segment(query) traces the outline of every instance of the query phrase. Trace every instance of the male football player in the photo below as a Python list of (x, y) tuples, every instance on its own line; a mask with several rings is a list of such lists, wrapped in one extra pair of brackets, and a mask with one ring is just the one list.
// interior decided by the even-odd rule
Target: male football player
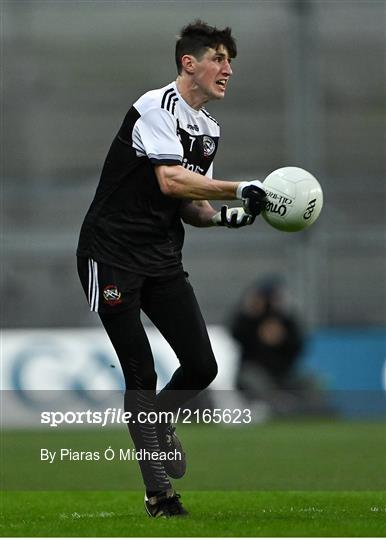
[[(182, 29), (175, 51), (178, 75), (175, 81), (162, 88), (147, 92), (135, 102), (128, 112), (108, 152), (95, 196), (82, 226), (77, 253), (79, 274), (92, 311), (97, 312), (114, 347), (122, 367), (126, 383), (125, 408), (138, 420), (139, 412), (160, 411), (173, 411), (209, 385), (216, 376), (217, 367), (204, 321), (181, 260), (184, 232), (183, 222), (196, 227), (226, 226), (239, 227), (250, 225), (264, 207), (265, 193), (259, 180), (238, 182), (212, 179), (212, 170), (220, 134), (219, 124), (203, 107), (208, 101), (223, 99), (232, 74), (231, 63), (237, 52), (230, 28), (220, 30), (201, 21), (197, 21)], [(139, 463), (145, 486), (145, 508), (151, 517), (181, 516), (187, 513), (172, 487), (169, 477), (178, 478), (185, 473), (185, 454), (171, 424), (134, 421), (127, 423), (136, 449), (152, 452), (174, 451), (175, 459), (140, 459)], [(156, 395), (156, 375), (152, 353), (140, 316), (142, 309), (167, 340), (175, 352), (180, 365), (165, 388)], [(241, 205), (233, 210), (224, 205), (218, 213), (207, 200), (241, 200)]]

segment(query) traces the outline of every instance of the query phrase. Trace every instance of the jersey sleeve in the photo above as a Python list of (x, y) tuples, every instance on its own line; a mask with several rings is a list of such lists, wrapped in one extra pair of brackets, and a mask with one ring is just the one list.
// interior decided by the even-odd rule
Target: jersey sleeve
[(133, 146), (138, 155), (147, 156), (153, 164), (159, 165), (164, 164), (181, 164), (183, 159), (183, 148), (176, 132), (176, 122), (173, 116), (166, 110), (159, 108), (154, 108), (147, 112), (137, 120), (134, 126), (133, 133)]
[(206, 176), (212, 179), (213, 179), (213, 162), (212, 162), (206, 174)]

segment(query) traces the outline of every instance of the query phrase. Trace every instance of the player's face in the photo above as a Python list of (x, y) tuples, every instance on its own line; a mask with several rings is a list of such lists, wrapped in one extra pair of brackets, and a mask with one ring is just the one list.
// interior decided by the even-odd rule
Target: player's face
[(232, 74), (231, 64), (227, 49), (221, 45), (217, 49), (209, 48), (202, 57), (195, 62), (194, 83), (202, 93), (206, 100), (221, 99), (225, 96), (227, 85)]

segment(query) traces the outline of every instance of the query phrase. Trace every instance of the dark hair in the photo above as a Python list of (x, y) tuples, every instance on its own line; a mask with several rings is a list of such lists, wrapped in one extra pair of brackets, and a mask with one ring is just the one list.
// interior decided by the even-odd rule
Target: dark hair
[(237, 49), (235, 40), (231, 34), (231, 28), (227, 27), (221, 30), (206, 23), (200, 20), (197, 20), (181, 29), (181, 33), (176, 44), (175, 57), (178, 73), (181, 73), (182, 67), (181, 58), (186, 54), (190, 54), (198, 58), (205, 53), (206, 49), (211, 48), (217, 49), (222, 44), (227, 50), (230, 58), (235, 58), (237, 54)]

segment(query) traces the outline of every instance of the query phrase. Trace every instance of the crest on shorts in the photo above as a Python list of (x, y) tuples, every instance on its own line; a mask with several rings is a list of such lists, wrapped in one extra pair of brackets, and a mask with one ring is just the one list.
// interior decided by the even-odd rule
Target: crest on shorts
[(203, 138), (203, 142), (204, 156), (207, 157), (211, 155), (212, 155), (215, 150), (215, 144), (214, 140), (210, 137), (205, 135)]
[(122, 301), (121, 296), (121, 292), (119, 291), (117, 286), (113, 284), (109, 285), (107, 285), (103, 290), (103, 294), (104, 302), (108, 304), (109, 305), (113, 305), (120, 304)]

